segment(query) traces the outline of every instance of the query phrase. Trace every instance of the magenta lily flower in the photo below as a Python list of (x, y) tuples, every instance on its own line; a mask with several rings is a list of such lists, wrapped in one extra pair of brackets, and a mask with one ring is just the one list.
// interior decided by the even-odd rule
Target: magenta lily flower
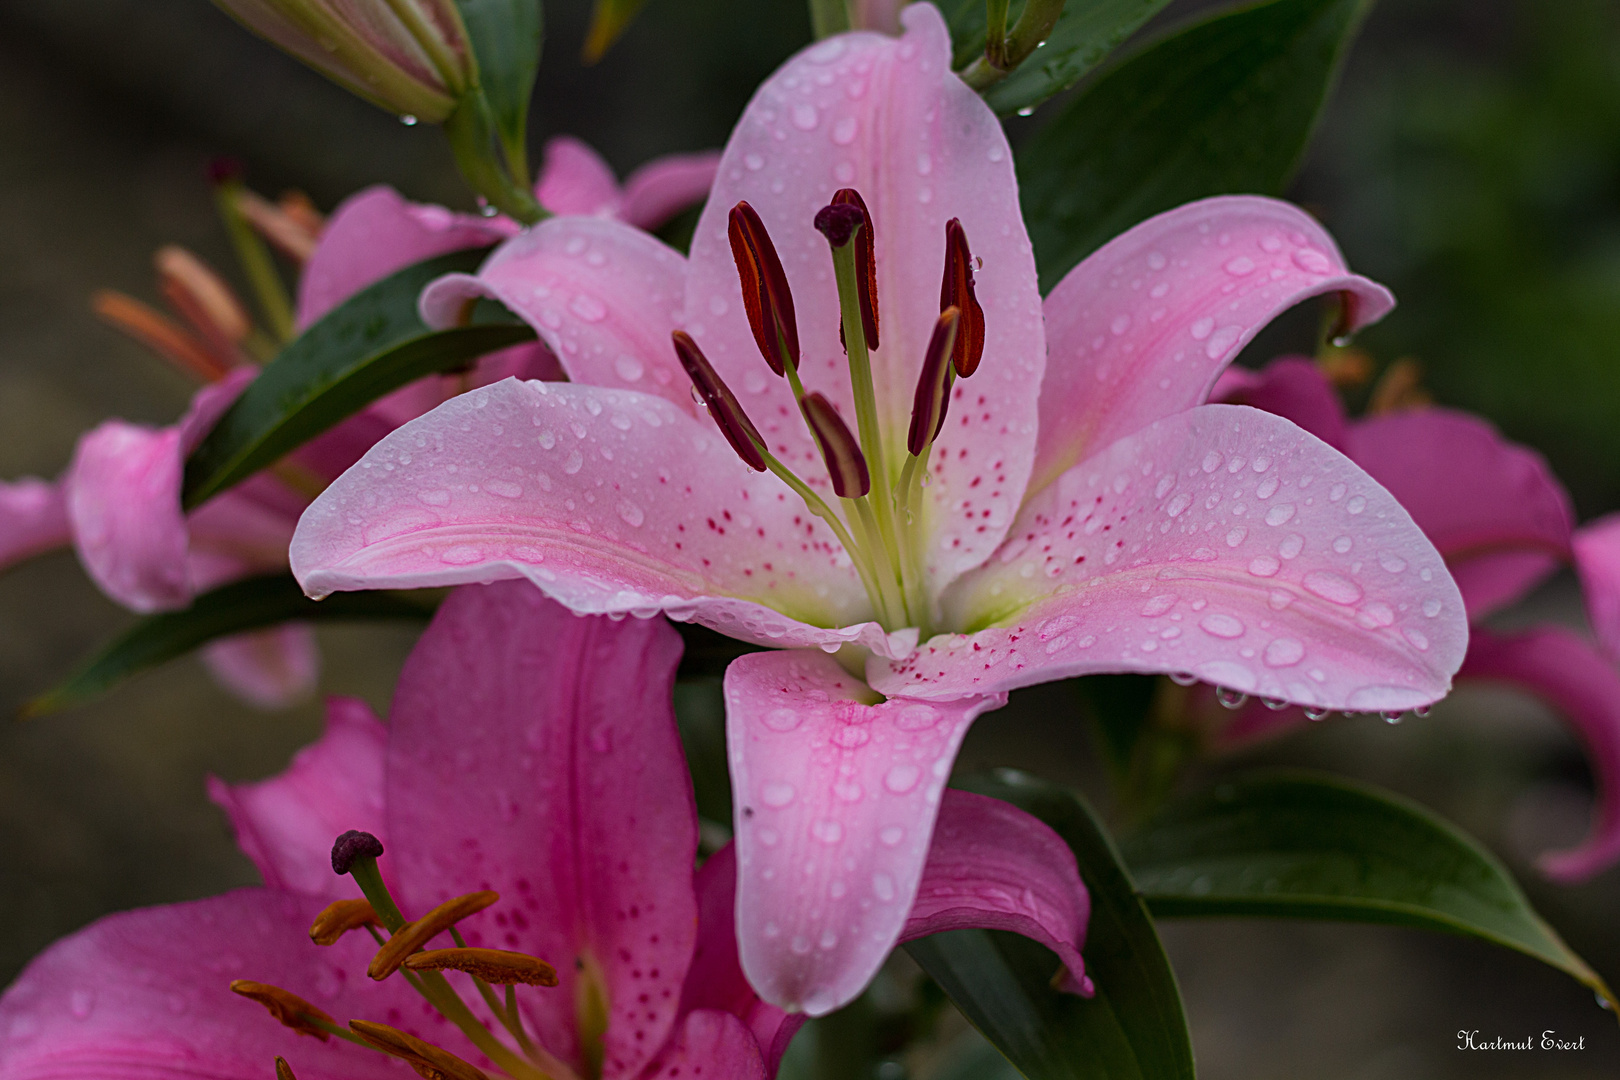
[[(1576, 529), (1570, 497), (1539, 453), (1505, 439), (1490, 423), (1464, 412), (1434, 406), (1349, 420), (1333, 387), (1315, 365), (1304, 358), (1282, 358), (1258, 372), (1233, 370), (1225, 375), (1215, 394), (1283, 414), (1344, 451), (1394, 493), (1444, 556), (1475, 624), (1458, 678), (1496, 683), (1525, 691), (1545, 701), (1569, 722), (1586, 750), (1599, 796), (1587, 838), (1574, 849), (1544, 854), (1538, 864), (1550, 878), (1579, 882), (1620, 861), (1620, 689), (1615, 616), (1620, 606), (1620, 518), (1614, 514)], [(1574, 565), (1581, 579), (1591, 625), (1602, 648), (1571, 630), (1549, 624), (1506, 633), (1478, 624), (1521, 599), (1562, 565)], [(1221, 732), (1222, 742), (1236, 744), (1298, 725), (1298, 711), (1271, 712), (1248, 709)]]
[[(72, 543), (89, 574), (110, 598), (139, 613), (183, 608), (199, 593), (243, 577), (285, 568), (292, 531), (311, 494), (351, 465), (378, 437), (464, 390), (511, 376), (555, 379), (559, 369), (544, 345), (520, 345), (482, 359), (468, 380), (430, 377), (403, 388), (294, 455), (292, 468), (259, 475), (188, 514), (181, 511), (179, 496), (185, 458), (254, 375), (246, 366), (199, 391), (186, 415), (175, 426), (157, 429), (113, 419), (83, 436), (61, 484), (28, 479), (0, 486), (0, 568)], [(334, 212), (300, 277), (296, 325), (305, 329), (354, 292), (411, 263), (464, 248), (496, 243), (518, 232), (517, 224), (408, 202), (381, 185), (354, 195)], [(550, 142), (536, 196), (554, 211), (599, 213), (650, 228), (707, 194), (718, 154), (686, 154), (656, 159), (635, 172), (622, 192), (604, 161), (577, 139)], [(282, 707), (308, 695), (318, 675), (319, 655), (309, 627), (292, 624), (212, 642), (202, 654), (214, 677), (241, 697), (263, 708)]]
[(385, 439), (306, 511), (292, 546), (292, 568), (309, 593), (525, 578), (575, 611), (691, 619), (742, 639), (791, 651), (745, 655), (726, 676), (730, 762), (738, 795), (739, 927), (743, 968), (766, 1001), (821, 1013), (857, 995), (900, 932), (918, 885), (945, 780), (968, 724), (1018, 686), (1099, 671), (1181, 671), (1241, 691), (1337, 709), (1402, 710), (1442, 697), (1465, 649), (1464, 608), (1437, 552), (1388, 493), (1347, 458), (1287, 421), (1257, 410), (1200, 403), (1222, 368), (1274, 314), (1310, 295), (1343, 293), (1350, 327), (1381, 317), (1392, 302), (1384, 289), (1347, 271), (1329, 236), (1297, 208), (1240, 196), (1195, 203), (1137, 226), (1081, 263), (1041, 302), (1008, 147), (996, 117), (951, 71), (949, 33), (933, 5), (906, 6), (902, 38), (860, 32), (827, 39), (793, 58), (760, 88), (730, 139), (688, 259), (612, 221), (551, 219), (500, 247), (477, 274), (436, 282), (422, 298), (429, 321), (448, 322), (470, 297), (494, 295), (533, 324), (567, 371), (570, 383), (505, 382), (457, 399)]
[[(447, 601), (406, 664), (386, 729), (357, 700), (334, 700), (325, 738), (299, 755), (285, 774), (259, 784), (211, 787), (267, 884), (207, 900), (114, 915), (57, 944), (34, 962), (0, 1001), (0, 1071), (10, 1080), (58, 1080), (179, 1074), (205, 1079), (266, 1075), (274, 1055), (284, 1056), (302, 1080), (360, 1080), (400, 1075), (396, 1064), (355, 1045), (299, 1038), (227, 989), (235, 978), (274, 985), (341, 1023), (351, 1017), (396, 1027), (483, 1069), (519, 1080), (695, 1076), (742, 1080), (769, 1077), (801, 1020), (760, 1001), (741, 976), (732, 921), (735, 863), (728, 846), (694, 873), (699, 827), (670, 703), (681, 640), (666, 623), (577, 618), (525, 585), (462, 589)], [(925, 882), (905, 928), (910, 937), (968, 925), (1015, 929), (1054, 948), (1075, 988), (1086, 989), (1079, 954), (1089, 905), (1069, 849), (1045, 825), (1003, 802), (953, 791), (946, 799)], [(403, 976), (364, 977), (375, 944), (357, 929), (326, 950), (310, 944), (311, 921), (330, 901), (359, 895), (353, 879), (332, 873), (333, 836), (357, 826), (380, 840), (382, 878), (406, 915), (418, 917), (450, 898), (490, 889), (501, 899), (458, 926), (469, 947), (516, 951), (554, 966), (557, 986), (518, 989), (522, 1027), (501, 1025), (462, 975), (449, 984), (483, 1025), (473, 1040), (409, 988)]]

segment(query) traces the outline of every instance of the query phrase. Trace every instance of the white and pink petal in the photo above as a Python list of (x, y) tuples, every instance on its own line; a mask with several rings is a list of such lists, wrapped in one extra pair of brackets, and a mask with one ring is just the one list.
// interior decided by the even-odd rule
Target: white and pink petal
[(579, 614), (653, 614), (660, 611), (763, 644), (791, 646), (853, 642), (897, 656), (915, 642), (915, 632), (887, 635), (871, 618), (859, 579), (836, 540), (775, 477), (750, 472), (717, 431), (657, 396), (583, 386), (509, 381), (464, 394), (387, 437), (317, 499), (301, 520), (290, 551), (294, 573), (312, 596), (350, 589), (432, 587), (523, 577)]
[(1392, 496), (1346, 457), (1284, 419), (1246, 407), (1211, 404), (1172, 416), (1118, 442), (1065, 474), (1027, 505), (1010, 539), (986, 567), (964, 578), (946, 601), (947, 613), (968, 633), (937, 636), (904, 661), (869, 660), (868, 680), (879, 692), (945, 701), (1100, 671), (1183, 672), (1236, 690), (1320, 708), (1373, 711), (1408, 709), (1443, 697), (1466, 649), (1467, 627), (1462, 600), (1438, 553)]
[(824, 477), (824, 469), (784, 381), (772, 376), (751, 338), (727, 233), (727, 214), (740, 199), (751, 203), (770, 232), (791, 285), (803, 355), (801, 372), (806, 388), (824, 393), (854, 427), (848, 363), (840, 343), (840, 312), (827, 241), (813, 226), (814, 215), (841, 188), (859, 190), (874, 219), (880, 348), (871, 356), (878, 412), (886, 432), (885, 462), (893, 480), (903, 464), (911, 407), (926, 347), (939, 313), (947, 220), (959, 218), (980, 268), (975, 271), (977, 296), (985, 312), (986, 340), (982, 364), (973, 377), (960, 383), (933, 458), (933, 484), (926, 490), (927, 570), (935, 591), (989, 555), (1015, 515), (1032, 461), (1045, 346), (1034, 258), (1019, 209), (1011, 152), (994, 113), (952, 72), (950, 35), (936, 7), (914, 3), (903, 12), (904, 37), (852, 32), (815, 44), (792, 58), (760, 87), (731, 137), (692, 245), (685, 305), (686, 327), (735, 391), (774, 453), (803, 476)]
[(738, 858), (738, 933), (742, 968), (762, 999), (787, 1010), (821, 1016), (859, 995), (899, 938), (917, 894), (945, 782), (963, 735), (975, 717), (1004, 703), (1004, 696), (990, 695), (942, 704), (895, 698), (874, 705), (877, 696), (824, 652), (801, 650), (748, 654), (732, 663), (724, 678)]
[(1377, 321), (1393, 307), (1393, 298), (1382, 286), (1349, 272), (1331, 236), (1303, 211), (1277, 200), (1255, 196), (1223, 196), (1190, 203), (1154, 217), (1115, 238), (1074, 268), (1050, 293), (1045, 303), (1049, 356), (1040, 400), (1040, 441), (1030, 492), (1038, 491), (1072, 466), (1140, 428), (1205, 401), (1222, 370), (1254, 335), (1283, 310), (1309, 297), (1338, 292), (1349, 306), (1347, 331)]

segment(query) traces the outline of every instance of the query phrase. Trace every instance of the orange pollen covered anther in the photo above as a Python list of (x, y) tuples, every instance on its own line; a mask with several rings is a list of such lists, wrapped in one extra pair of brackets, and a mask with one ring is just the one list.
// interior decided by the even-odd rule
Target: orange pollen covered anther
[(351, 1020), (349, 1026), (352, 1031), (372, 1046), (406, 1062), (425, 1080), (489, 1080), (486, 1074), (476, 1067), (451, 1053), (398, 1029), (385, 1025), (359, 1020)]
[(217, 381), (230, 371), (231, 365), (215, 355), (206, 343), (157, 310), (125, 294), (106, 289), (95, 292), (91, 301), (92, 310), (102, 320), (143, 344), (187, 373), (205, 382)]
[(982, 357), (985, 341), (985, 316), (975, 294), (973, 260), (960, 219), (952, 218), (946, 225), (946, 252), (940, 304), (941, 311), (954, 306), (961, 310), (960, 323), (952, 352), (952, 359), (956, 374), (964, 378), (971, 376), (977, 368)]
[(319, 946), (333, 946), (346, 932), (366, 926), (380, 926), (380, 920), (369, 902), (364, 899), (342, 899), (332, 903), (318, 915), (311, 926), (309, 933), (311, 940)]
[(738, 272), (745, 309), (752, 333), (763, 358), (777, 375), (784, 375), (787, 366), (799, 367), (800, 349), (793, 302), (787, 279), (777, 252), (758, 214), (745, 200), (731, 210), (728, 223), (728, 237)]
[(284, 1058), (277, 1056), (275, 1059), (275, 1068), (277, 1080), (297, 1080), (290, 1066)]
[(820, 449), (827, 468), (834, 492), (841, 498), (859, 498), (867, 494), (871, 487), (869, 468), (857, 440), (829, 400), (818, 392), (812, 392), (805, 397), (802, 403), (805, 418)]
[(410, 970), (453, 970), (470, 974), (492, 985), (524, 984), (538, 986), (556, 986), (558, 982), (556, 971), (550, 964), (528, 954), (498, 949), (459, 947), (424, 951), (407, 956), (402, 966)]
[(179, 313), (220, 352), (229, 355), (252, 332), (252, 322), (244, 305), (221, 277), (195, 254), (177, 245), (166, 245), (155, 252), (154, 261), (163, 295)]
[(375, 980), (384, 979), (399, 969), (406, 957), (420, 949), (435, 936), (450, 929), (463, 919), (489, 907), (500, 898), (496, 892), (485, 890), (454, 898), (441, 904), (421, 917), (404, 925), (374, 955), (367, 969), (368, 976)]
[(314, 253), (325, 221), (306, 196), (292, 191), (283, 196), (277, 204), (256, 193), (243, 188), (234, 193), (235, 206), (244, 219), (273, 246), (287, 256), (300, 263), (306, 262)]
[(234, 980), (229, 987), (232, 992), (260, 1003), (283, 1025), (303, 1035), (311, 1035), (323, 1041), (329, 1040), (329, 1033), (312, 1023), (311, 1018), (336, 1026), (331, 1016), (295, 994), (276, 986), (245, 980)]
[(692, 338), (682, 330), (671, 332), (676, 354), (708, 412), (732, 447), (747, 465), (755, 471), (764, 471), (767, 466), (763, 451), (764, 441), (729, 388), (714, 369)]

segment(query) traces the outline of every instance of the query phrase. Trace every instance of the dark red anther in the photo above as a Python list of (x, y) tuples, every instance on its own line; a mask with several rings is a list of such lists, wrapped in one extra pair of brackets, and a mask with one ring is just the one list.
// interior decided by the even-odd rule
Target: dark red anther
[(764, 441), (732, 393), (690, 336), (683, 331), (677, 330), (672, 333), (675, 351), (714, 421), (742, 460), (755, 471), (764, 471), (767, 467), (763, 451)]
[(753, 335), (764, 359), (776, 374), (783, 375), (788, 364), (798, 368), (800, 350), (792, 297), (780, 259), (759, 215), (746, 201), (740, 201), (730, 212), (728, 234), (741, 285), (746, 312)]
[(834, 194), (832, 205), (849, 205), (858, 208), (863, 218), (863, 226), (857, 239), (856, 260), (857, 281), (863, 329), (868, 349), (875, 350), (879, 347), (879, 321), (875, 264), (875, 237), (871, 215), (859, 193), (854, 188), (844, 188)]
[(841, 498), (857, 498), (868, 494), (871, 486), (869, 470), (858, 442), (829, 400), (816, 391), (805, 396), (802, 404), (806, 420), (817, 442), (828, 470), (834, 492)]
[(950, 306), (940, 315), (930, 340), (915, 393), (913, 410), (907, 443), (909, 454), (920, 457), (942, 428), (948, 407), (952, 378), (952, 355), (960, 330), (960, 309)]
[(978, 367), (983, 353), (985, 337), (985, 318), (974, 291), (973, 259), (960, 220), (954, 218), (946, 223), (946, 254), (941, 296), (941, 311), (953, 306), (960, 308), (961, 318), (952, 355), (956, 375), (965, 378), (971, 376)]

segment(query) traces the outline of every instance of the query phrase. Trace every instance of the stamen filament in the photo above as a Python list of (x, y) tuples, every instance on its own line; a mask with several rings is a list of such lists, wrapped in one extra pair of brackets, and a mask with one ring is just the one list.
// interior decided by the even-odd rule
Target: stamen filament
[(292, 306), (284, 283), (263, 240), (239, 209), (240, 192), (244, 189), (237, 166), (217, 162), (214, 168), (216, 204), (243, 270), (250, 282), (266, 321), (277, 338), (284, 344), (296, 335)]
[[(887, 628), (912, 625), (902, 591), (904, 587), (897, 574), (885, 574), (880, 566), (875, 574), (880, 592), (881, 608), (887, 613), (882, 621)], [(857, 523), (869, 548), (876, 548), (882, 541), (880, 526), (873, 512), (872, 503), (884, 501), (863, 497), (856, 499), (843, 499), (844, 503), (852, 509), (852, 524)], [(891, 557), (889, 563), (893, 566), (894, 545), (886, 544)], [(896, 615), (901, 616), (898, 621), (893, 620)]]
[(378, 1047), (365, 1041), (348, 1029), (329, 1021), (311, 1017), (307, 1021), (312, 1025), (333, 1036), (341, 1038), (354, 1044), (375, 1052), (386, 1053)]
[[(852, 395), (855, 407), (860, 446), (867, 461), (874, 485), (885, 489), (893, 484), (887, 464), (859, 299), (860, 286), (856, 262), (857, 247), (861, 225), (848, 243), (832, 249), (841, 309), (842, 325), (850, 371)], [(899, 560), (899, 543), (890, 499), (880, 498), (872, 499), (876, 537), (885, 553), (899, 593), (907, 590)]]

